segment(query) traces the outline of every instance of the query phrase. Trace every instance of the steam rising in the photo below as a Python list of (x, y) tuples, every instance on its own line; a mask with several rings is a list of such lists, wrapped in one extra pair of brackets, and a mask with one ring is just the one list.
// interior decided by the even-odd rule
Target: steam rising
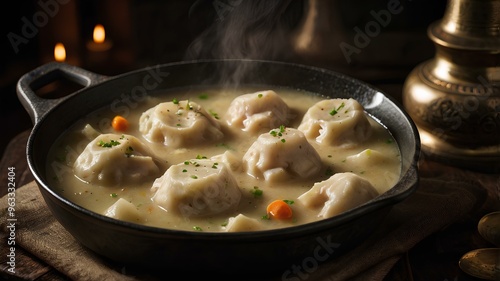
[[(240, 0), (227, 2), (217, 1), (213, 2), (211, 7), (217, 16), (212, 25), (198, 36), (189, 46), (185, 56), (185, 60), (214, 59), (251, 59), (274, 60), (283, 60), (291, 55), (290, 38), (290, 30), (294, 23), (294, 14), (289, 12), (292, 0)], [(221, 70), (231, 75), (225, 76), (234, 83), (238, 82), (241, 77), (251, 71), (247, 66), (240, 65), (234, 69), (227, 69)], [(300, 1), (295, 1), (300, 4)]]

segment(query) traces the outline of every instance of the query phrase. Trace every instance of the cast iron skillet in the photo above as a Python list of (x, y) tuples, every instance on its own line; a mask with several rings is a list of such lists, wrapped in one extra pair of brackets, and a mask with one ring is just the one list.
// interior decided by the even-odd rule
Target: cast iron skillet
[[(225, 272), (277, 274), (283, 278), (292, 278), (297, 272), (291, 269), (310, 270), (330, 258), (337, 257), (361, 242), (379, 225), (392, 206), (410, 196), (416, 190), (418, 181), (417, 164), (420, 148), (420, 140), (414, 123), (395, 101), (370, 85), (338, 73), (313, 67), (279, 62), (247, 60), (206, 60), (157, 65), (111, 77), (102, 76), (65, 63), (48, 63), (22, 76), (18, 82), (17, 89), (18, 97), (30, 115), (34, 125), (27, 144), (27, 161), (45, 201), (54, 216), (79, 242), (93, 251), (118, 263), (161, 271), (167, 273), (172, 270), (203, 271), (219, 273)], [(151, 95), (169, 89), (211, 86), (222, 87), (237, 87), (241, 85), (258, 85), (299, 89), (331, 97), (353, 98), (359, 101), (370, 115), (388, 128), (398, 142), (402, 158), (402, 172), (398, 183), (386, 193), (363, 205), (332, 218), (300, 226), (268, 231), (239, 233), (218, 233), (192, 232), (154, 228), (116, 220), (93, 212), (74, 204), (55, 192), (46, 180), (47, 156), (50, 147), (63, 132), (80, 118), (103, 106), (129, 106), (130, 109), (147, 94)], [(82, 89), (63, 98), (49, 99), (38, 97), (34, 91), (55, 78), (63, 77), (82, 85)]]

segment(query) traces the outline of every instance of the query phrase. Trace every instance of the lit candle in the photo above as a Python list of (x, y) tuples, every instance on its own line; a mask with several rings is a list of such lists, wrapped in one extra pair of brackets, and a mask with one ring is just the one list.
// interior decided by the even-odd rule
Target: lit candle
[(113, 45), (111, 40), (107, 39), (104, 27), (100, 24), (97, 24), (94, 29), (93, 34), (93, 39), (87, 43), (88, 62), (90, 67), (97, 66), (104, 66), (109, 56), (109, 52)]
[(93, 40), (97, 43), (103, 43), (105, 40), (105, 31), (104, 27), (100, 24), (97, 24), (94, 29), (93, 34)]
[(87, 44), (87, 48), (91, 51), (97, 52), (101, 52), (109, 50), (112, 46), (112, 42), (111, 41), (106, 39), (106, 37), (105, 30), (103, 26), (104, 25), (98, 24), (94, 27), (93, 34), (93, 40), (88, 42)]
[(66, 59), (66, 51), (64, 45), (61, 43), (57, 43), (54, 48), (54, 57), (57, 62), (64, 62)]
[[(52, 81), (51, 81), (36, 89), (36, 94), (42, 97), (49, 98), (55, 98), (59, 97), (58, 92), (61, 88), (62, 79), (56, 79)], [(58, 42), (57, 44), (56, 42), (53, 52), (53, 57), (56, 62), (65, 62), (67, 58), (66, 53), (66, 49), (64, 45), (62, 43)]]

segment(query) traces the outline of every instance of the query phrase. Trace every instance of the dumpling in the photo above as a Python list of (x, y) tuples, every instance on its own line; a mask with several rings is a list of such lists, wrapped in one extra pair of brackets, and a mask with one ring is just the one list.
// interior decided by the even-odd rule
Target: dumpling
[(105, 215), (116, 219), (139, 223), (143, 221), (143, 217), (136, 207), (130, 202), (122, 198), (120, 198), (112, 205), (106, 210)]
[[(400, 163), (399, 159), (395, 157), (390, 157), (379, 152), (379, 151), (371, 149), (366, 149), (358, 153), (350, 156), (345, 159), (344, 164), (345, 165), (353, 169), (356, 167), (367, 167), (376, 166), (391, 167), (386, 169), (382, 172), (378, 171), (376, 176), (383, 184), (379, 186), (373, 185), (378, 191), (380, 193), (384, 191), (389, 187), (393, 186), (399, 179), (398, 167)], [(367, 175), (372, 171), (366, 171)]]
[(198, 104), (191, 101), (185, 100), (183, 101), (176, 101), (160, 103), (154, 107), (149, 109), (142, 114), (139, 121), (139, 129), (145, 138), (151, 142), (156, 142), (176, 148), (194, 145), (221, 139), (224, 135), (217, 120), (208, 113)]
[(315, 183), (310, 190), (298, 197), (298, 200), (307, 207), (314, 208), (323, 206), (318, 215), (321, 218), (329, 218), (356, 207), (378, 196), (379, 194), (377, 190), (373, 187), (369, 181), (353, 173), (347, 172), (343, 173), (338, 173), (332, 176), (328, 179), (324, 181)]
[(349, 146), (360, 143), (369, 138), (372, 132), (372, 128), (367, 116), (364, 112), (364, 108), (355, 100), (351, 98), (349, 99), (333, 99), (323, 100), (310, 107), (304, 116), (302, 121), (298, 128), (300, 131), (304, 132), (307, 138), (311, 139), (315, 139), (318, 143), (322, 144), (338, 146)]
[(101, 134), (89, 143), (75, 161), (73, 168), (75, 175), (82, 180), (91, 183), (101, 185), (116, 185), (125, 182), (137, 182), (152, 178), (157, 177), (159, 173), (159, 169), (147, 147), (141, 141), (135, 137), (130, 135), (108, 134)]
[(94, 139), (101, 134), (99, 132), (95, 129), (89, 124), (86, 124), (84, 128), (82, 129), (81, 133), (90, 141)]
[(154, 193), (152, 200), (166, 211), (176, 213), (185, 218), (207, 216), (217, 214), (237, 207), (241, 197), (241, 192), (237, 183), (229, 168), (224, 163), (220, 163), (210, 159), (194, 159), (172, 166), (161, 177), (155, 180), (150, 190)]
[(240, 169), (242, 160), (238, 156), (234, 151), (228, 150), (223, 153), (218, 155), (216, 155), (210, 158), (211, 159), (215, 161), (220, 163), (224, 163), (231, 171), (237, 171)]
[(302, 132), (294, 128), (286, 128), (282, 126), (281, 127), (260, 135), (243, 156), (243, 165), (248, 174), (256, 178), (263, 178), (267, 181), (273, 181), (290, 179), (290, 177), (308, 178), (317, 174), (323, 167), (319, 154), (317, 152), (307, 140)]
[(227, 232), (235, 232), (250, 231), (254, 231), (263, 230), (264, 228), (261, 222), (260, 223), (257, 219), (248, 217), (242, 214), (240, 214), (235, 217), (230, 217), (227, 226), (223, 228)]
[(256, 133), (275, 128), (281, 125), (286, 125), (290, 116), (289, 109), (287, 105), (277, 93), (271, 90), (270, 90), (241, 95), (234, 99), (229, 106), (225, 116), (225, 120), (230, 127), (237, 128), (252, 133)]

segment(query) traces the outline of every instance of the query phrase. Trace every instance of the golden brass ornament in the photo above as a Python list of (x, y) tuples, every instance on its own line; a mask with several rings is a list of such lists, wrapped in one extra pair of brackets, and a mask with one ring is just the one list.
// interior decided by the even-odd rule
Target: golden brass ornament
[(442, 19), (428, 26), (428, 36), (434, 43), (436, 48), (435, 57), (416, 66), (406, 79), (403, 89), (402, 97), (403, 105), (418, 127), (422, 143), (423, 154), (452, 165), (475, 170), (500, 172), (500, 0), (449, 0), (445, 13)]

